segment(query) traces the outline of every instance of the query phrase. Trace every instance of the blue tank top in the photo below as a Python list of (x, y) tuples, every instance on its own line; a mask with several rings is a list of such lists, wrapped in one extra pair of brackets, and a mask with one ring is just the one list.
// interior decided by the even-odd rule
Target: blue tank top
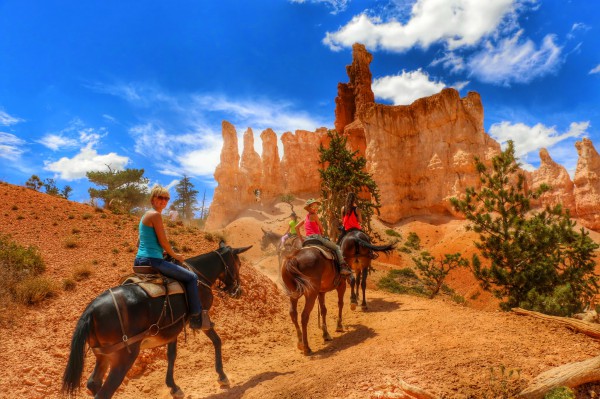
[(149, 226), (144, 225), (140, 219), (139, 230), (139, 246), (138, 248), (137, 257), (141, 257), (156, 258), (163, 259), (163, 249), (160, 245), (154, 228)]

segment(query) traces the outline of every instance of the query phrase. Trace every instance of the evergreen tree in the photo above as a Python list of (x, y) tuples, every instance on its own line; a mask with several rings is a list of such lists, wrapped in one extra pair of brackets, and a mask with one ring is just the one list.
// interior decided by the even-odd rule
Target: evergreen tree
[(43, 185), (46, 193), (50, 195), (56, 196), (60, 196), (60, 192), (53, 178), (47, 178), (46, 180), (45, 178)]
[(25, 186), (26, 187), (32, 189), (36, 191), (39, 191), (43, 185), (43, 183), (40, 178), (36, 175), (34, 174), (26, 181)]
[(69, 185), (66, 185), (60, 193), (60, 196), (66, 199), (68, 199), (70, 195), (73, 190)]
[(198, 191), (194, 190), (194, 186), (189, 177), (185, 175), (184, 176), (175, 187), (177, 198), (173, 202), (173, 204), (180, 214), (183, 215), (183, 219), (188, 221), (192, 220), (195, 211), (199, 209), (196, 205), (197, 203), (197, 197)]
[(490, 170), (478, 159), (474, 160), (482, 185), (480, 189), (467, 188), (464, 199), (451, 198), (451, 202), (455, 209), (461, 212), (471, 223), (469, 227), (479, 234), (479, 241), (474, 243), (484, 258), (490, 261), (489, 267), (483, 266), (476, 256), (473, 260), (473, 272), (485, 290), (489, 290), (502, 300), (501, 307), (506, 310), (516, 306), (555, 315), (568, 315), (582, 310), (583, 306), (598, 289), (597, 278), (594, 272), (594, 252), (599, 246), (590, 239), (589, 234), (583, 228), (578, 232), (574, 230), (575, 222), (571, 221), (569, 213), (559, 205), (536, 212), (531, 210), (531, 200), (537, 198), (550, 187), (543, 185), (535, 192), (525, 189), (525, 178), (514, 155), (514, 143), (510, 140), (505, 151), (493, 158)]
[[(349, 192), (357, 192), (358, 206), (362, 214), (363, 230), (368, 233), (372, 232), (371, 221), (374, 214), (379, 211), (380, 205), (379, 190), (371, 175), (365, 171), (366, 159), (358, 155), (358, 151), (351, 152), (347, 147), (347, 137), (338, 134), (335, 130), (329, 130), (327, 134), (329, 139), (329, 145), (326, 149), (322, 144), (319, 148), (321, 168), (319, 172), (321, 179), (321, 193), (323, 200), (321, 211), (323, 216), (323, 226), (326, 234), (335, 239), (339, 233), (337, 228), (340, 224), (340, 217), (341, 209), (344, 205), (346, 197)], [(371, 198), (365, 200), (367, 196)]]
[(144, 169), (126, 169), (121, 171), (113, 170), (107, 165), (109, 171), (92, 171), (85, 173), (90, 182), (102, 187), (101, 189), (93, 188), (89, 188), (88, 191), (92, 200), (101, 199), (104, 203), (104, 208), (114, 211), (121, 211), (130, 212), (135, 208), (141, 206), (147, 198), (148, 192), (147, 187), (148, 179), (143, 177)]

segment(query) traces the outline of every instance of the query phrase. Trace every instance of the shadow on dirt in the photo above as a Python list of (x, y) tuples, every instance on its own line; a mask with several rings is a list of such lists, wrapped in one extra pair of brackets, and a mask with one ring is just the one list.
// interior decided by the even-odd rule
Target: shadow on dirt
[(257, 375), (253, 377), (242, 385), (238, 386), (234, 386), (220, 393), (212, 395), (205, 397), (205, 399), (226, 399), (241, 398), (247, 390), (252, 388), (256, 386), (265, 381), (270, 380), (279, 376), (294, 373), (290, 371), (291, 372), (265, 372)]
[[(387, 301), (383, 299), (379, 298), (369, 299), (367, 294), (367, 303), (368, 309), (365, 311), (370, 313), (383, 312), (389, 312), (400, 309), (400, 303), (393, 301)], [(360, 300), (357, 309), (360, 309)]]
[[(374, 329), (358, 324), (348, 325), (345, 327), (347, 331), (343, 333), (334, 333), (337, 335), (333, 335), (333, 340), (321, 349), (314, 351), (311, 357), (320, 358), (326, 358), (340, 351), (353, 347), (362, 342), (377, 335)], [(337, 334), (341, 334), (338, 337)]]

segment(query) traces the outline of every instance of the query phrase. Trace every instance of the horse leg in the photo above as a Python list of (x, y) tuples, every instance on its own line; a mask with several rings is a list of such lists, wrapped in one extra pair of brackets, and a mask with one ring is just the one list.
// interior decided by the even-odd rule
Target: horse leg
[(221, 388), (230, 387), (230, 382), (227, 376), (223, 371), (222, 354), (222, 342), (219, 336), (215, 330), (212, 328), (206, 331), (203, 331), (213, 344), (215, 351), (215, 369), (219, 377), (218, 382)]
[(308, 343), (307, 332), (309, 317), (314, 305), (317, 298), (317, 293), (312, 293), (309, 295), (305, 295), (305, 305), (301, 315), (302, 335), (302, 341), (303, 351), (306, 356), (312, 354), (312, 350), (310, 348)]
[(86, 387), (90, 391), (91, 395), (96, 395), (100, 388), (101, 388), (103, 379), (105, 374), (108, 369), (109, 363), (104, 356), (96, 357), (96, 361), (94, 369), (92, 373), (88, 379)]
[(302, 335), (300, 327), (298, 321), (298, 313), (297, 308), (298, 298), (290, 298), (290, 309), (289, 313), (293, 324), (294, 324), (296, 330), (297, 338), (297, 345), (298, 349), (302, 350), (303, 349), (302, 344)]
[(323, 337), (324, 341), (330, 341), (333, 339), (332, 338), (328, 332), (326, 322), (327, 309), (325, 303), (325, 293), (321, 291), (318, 295), (319, 305), (321, 312)]
[[(368, 309), (366, 299), (366, 289), (367, 283), (368, 269), (363, 269), (362, 277), (361, 279), (362, 297), (362, 301), (361, 306), (362, 310), (366, 310)], [(357, 290), (358, 292), (358, 288), (357, 286)]]
[[(350, 283), (351, 293), (351, 310), (355, 310), (358, 303), (358, 281), (360, 280), (361, 276), (361, 271), (357, 271), (356, 279), (351, 279)], [(356, 290), (355, 292), (355, 288), (356, 286)]]
[(106, 380), (95, 396), (95, 399), (110, 399), (121, 384), (128, 371), (134, 363), (140, 351), (140, 346), (136, 345), (136, 347), (130, 346), (131, 353), (128, 353), (127, 349), (123, 349), (110, 355), (110, 370)]
[(166, 376), (166, 385), (170, 388), (170, 392), (173, 398), (179, 399), (184, 398), (184, 394), (182, 390), (175, 384), (173, 375), (174, 369), (174, 365), (177, 354), (177, 339), (167, 345), (167, 354), (168, 364)]
[(343, 281), (338, 285), (337, 289), (338, 295), (338, 318), (337, 323), (336, 332), (343, 332), (344, 328), (342, 322), (342, 314), (344, 302), (344, 296), (346, 289), (346, 285), (345, 281)]

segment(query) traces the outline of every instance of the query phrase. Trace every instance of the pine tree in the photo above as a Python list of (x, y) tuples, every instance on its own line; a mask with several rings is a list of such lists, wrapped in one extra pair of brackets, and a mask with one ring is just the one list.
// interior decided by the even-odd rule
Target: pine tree
[(358, 155), (358, 151), (351, 152), (347, 147), (347, 137), (338, 134), (335, 130), (329, 130), (327, 134), (329, 139), (329, 145), (326, 149), (322, 144), (319, 148), (321, 168), (319, 172), (321, 179), (321, 193), (323, 200), (321, 210), (323, 217), (322, 221), (326, 234), (335, 239), (338, 234), (337, 228), (340, 224), (340, 214), (348, 192), (357, 192), (358, 206), (361, 212), (363, 224), (363, 230), (368, 233), (372, 233), (371, 221), (374, 214), (379, 211), (380, 205), (379, 190), (371, 175), (365, 171), (366, 159)]
[(482, 256), (490, 261), (489, 267), (483, 266), (476, 256), (473, 260), (473, 271), (483, 288), (503, 300), (501, 307), (507, 311), (515, 306), (551, 314), (568, 315), (582, 310), (583, 306), (598, 289), (597, 277), (594, 273), (595, 263), (593, 259), (594, 253), (599, 246), (590, 239), (589, 234), (583, 228), (578, 232), (574, 230), (575, 223), (560, 205), (548, 207), (538, 212), (531, 210), (531, 200), (537, 198), (550, 187), (543, 185), (536, 191), (526, 190), (525, 178), (514, 155), (514, 143), (510, 140), (505, 151), (493, 158), (490, 170), (478, 158), (474, 161), (482, 184), (481, 189), (467, 188), (464, 199), (451, 198), (451, 202), (455, 209), (463, 214), (471, 223), (468, 227), (480, 235), (475, 244)]
[(43, 185), (42, 181), (38, 176), (34, 174), (26, 181), (25, 186), (26, 187), (32, 189), (36, 191), (39, 191)]
[(89, 187), (88, 191), (92, 200), (101, 199), (104, 203), (104, 208), (109, 209), (115, 212), (122, 211), (129, 212), (137, 207), (142, 206), (147, 198), (148, 192), (147, 187), (148, 179), (143, 177), (144, 169), (126, 169), (121, 171), (113, 170), (107, 165), (109, 171), (90, 171), (85, 174), (91, 183), (105, 188), (99, 189)]
[(184, 175), (184, 176), (175, 187), (177, 198), (173, 202), (173, 204), (178, 211), (183, 215), (183, 219), (187, 221), (192, 220), (195, 211), (199, 209), (196, 207), (198, 190), (194, 190), (194, 186), (191, 182), (188, 176)]

